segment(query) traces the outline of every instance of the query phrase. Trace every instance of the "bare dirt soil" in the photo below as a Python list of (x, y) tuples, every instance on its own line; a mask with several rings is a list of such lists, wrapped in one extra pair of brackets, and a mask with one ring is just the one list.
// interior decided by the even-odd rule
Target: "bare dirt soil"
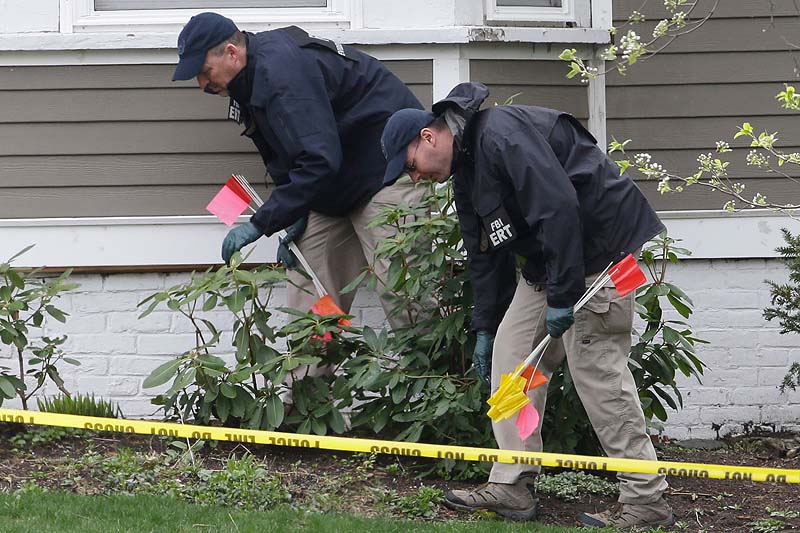
[[(416, 473), (431, 466), (429, 462), (381, 455), (368, 460), (364, 456), (339, 452), (256, 445), (245, 446), (221, 442), (216, 448), (205, 447), (196, 454), (208, 469), (221, 466), (232, 453), (250, 453), (263, 462), (266, 469), (280, 476), (295, 505), (312, 505), (320, 511), (339, 510), (373, 517), (381, 512), (376, 506), (376, 491), (390, 492), (396, 497), (417, 493), (421, 485), (443, 489), (472, 487), (478, 484), (417, 477)], [(678, 521), (673, 529), (687, 531), (754, 531), (761, 532), (800, 530), (800, 486), (792, 484), (722, 480), (669, 476), (669, 499)], [(28, 430), (13, 424), (0, 424), (0, 491), (11, 491), (31, 483), (48, 488), (95, 494), (105, 489), (91, 486), (96, 480), (90, 475), (69, 474), (79, 482), (65, 483), (65, 473), (71, 463), (78, 463), (87, 450), (112, 457), (124, 448), (147, 454), (167, 454), (171, 444), (165, 438), (130, 435), (87, 433), (74, 434), (58, 439), (21, 442), (19, 436)], [(722, 448), (715, 450), (688, 449), (672, 444), (659, 445), (659, 459), (669, 461), (800, 469), (800, 436), (772, 435), (768, 437), (749, 436), (726, 440)], [(584, 495), (577, 501), (567, 501), (540, 493), (540, 522), (553, 525), (572, 526), (579, 512), (602, 510), (614, 504), (615, 497)], [(417, 518), (438, 521), (471, 518), (439, 506), (433, 515)], [(325, 491), (330, 491), (332, 509), (326, 509), (319, 496)]]

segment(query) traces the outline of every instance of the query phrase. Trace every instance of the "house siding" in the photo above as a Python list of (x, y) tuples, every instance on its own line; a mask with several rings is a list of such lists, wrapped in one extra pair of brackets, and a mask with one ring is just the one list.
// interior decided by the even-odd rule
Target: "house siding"
[[(722, 2), (712, 18), (697, 31), (681, 37), (657, 55), (631, 66), (626, 77), (614, 72), (607, 75), (607, 139), (630, 140), (628, 153), (647, 152), (667, 169), (688, 177), (697, 171), (697, 155), (714, 151), (717, 139), (726, 141), (736, 148), (730, 156), (729, 176), (745, 184), (748, 191), (760, 191), (770, 199), (797, 197), (796, 185), (781, 177), (770, 177), (747, 166), (744, 159), (750, 148), (743, 140), (733, 142), (733, 136), (742, 122), (751, 122), (758, 131), (780, 132), (782, 150), (800, 151), (800, 122), (793, 113), (781, 109), (773, 97), (788, 83), (796, 82), (800, 71), (800, 52), (786, 42), (800, 43), (800, 14), (790, 0), (757, 0), (750, 2)], [(494, 101), (501, 103), (510, 95), (518, 93), (515, 103), (557, 108), (570, 112), (585, 122), (588, 117), (587, 90), (579, 81), (565, 79), (567, 67), (559, 61), (480, 61), (471, 61), (472, 79), (489, 84)], [(659, 211), (720, 209), (727, 198), (696, 186), (680, 194), (662, 195), (656, 192), (656, 181), (637, 178), (637, 182)], [(633, 10), (642, 8), (639, 0), (614, 1), (615, 26), (621, 26)], [(634, 29), (646, 41), (656, 22), (648, 22)], [(667, 14), (655, 4), (644, 11), (652, 20)], [(796, 168), (788, 171), (800, 175)]]
[[(256, 184), (264, 177), (263, 163), (249, 140), (239, 135), (241, 128), (227, 118), (227, 99), (206, 96), (191, 83), (171, 83), (172, 65), (112, 65), (94, 66), (0, 67), (0, 213), (2, 218), (190, 215), (205, 214), (205, 206), (229, 173), (236, 172), (249, 176)], [(432, 64), (431, 60), (385, 62), (428, 107), (432, 98)]]

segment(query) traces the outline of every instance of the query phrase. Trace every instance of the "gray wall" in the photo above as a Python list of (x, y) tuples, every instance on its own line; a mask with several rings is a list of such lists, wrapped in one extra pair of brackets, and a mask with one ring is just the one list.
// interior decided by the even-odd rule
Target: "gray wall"
[[(239, 136), (241, 128), (226, 118), (228, 100), (203, 94), (192, 82), (171, 83), (172, 65), (119, 65), (109, 66), (0, 67), (0, 218), (99, 216), (143, 216), (205, 214), (204, 207), (229, 174), (236, 171), (260, 182), (264, 174), (263, 164), (249, 140)], [(389, 61), (386, 65), (405, 81), (426, 106), (431, 106), (432, 65), (431, 61)]]
[[(787, 83), (797, 83), (800, 69), (800, 52), (783, 40), (800, 45), (800, 15), (792, 0), (750, 0), (738, 2), (721, 2), (713, 17), (699, 30), (679, 38), (657, 56), (631, 66), (628, 75), (610, 74), (607, 79), (608, 138), (632, 139), (629, 152), (649, 152), (667, 168), (689, 175), (697, 170), (696, 156), (715, 150), (716, 140), (725, 140), (740, 148), (733, 154), (730, 175), (745, 184), (751, 197), (757, 190), (777, 199), (798, 197), (797, 186), (785, 179), (768, 177), (746, 166), (743, 160), (749, 149), (743, 139), (733, 142), (733, 135), (741, 123), (748, 121), (760, 130), (779, 131), (785, 149), (796, 150), (800, 142), (800, 120), (780, 108), (773, 96)], [(559, 62), (537, 61), (471, 61), (472, 78), (490, 85), (493, 101), (501, 102), (512, 93), (523, 92), (514, 102), (563, 109), (584, 120), (588, 116), (585, 87), (564, 77), (567, 67)], [(639, 182), (659, 210), (719, 209), (726, 199), (719, 195), (695, 187), (679, 195), (658, 195), (654, 181)], [(633, 9), (641, 9), (642, 0), (615, 0), (615, 25), (620, 27)], [(650, 2), (644, 7), (647, 18), (656, 19), (666, 15), (660, 2)], [(656, 23), (647, 23), (634, 30), (646, 41)], [(699, 2), (697, 16), (704, 12), (712, 2)]]

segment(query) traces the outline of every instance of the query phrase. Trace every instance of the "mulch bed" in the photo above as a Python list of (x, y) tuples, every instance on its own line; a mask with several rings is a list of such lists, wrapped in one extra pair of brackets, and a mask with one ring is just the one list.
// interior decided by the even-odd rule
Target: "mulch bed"
[[(269, 469), (284, 476), (294, 501), (301, 505), (319, 490), (321, 480), (342, 478), (352, 480), (337, 489), (348, 507), (341, 510), (369, 516), (376, 514), (367, 489), (378, 487), (389, 488), (400, 496), (413, 493), (422, 485), (444, 489), (469, 487), (478, 484), (416, 477), (421, 461), (403, 457), (379, 456), (366, 479), (353, 481), (352, 470), (359, 459), (345, 452), (227, 443), (221, 443), (215, 448), (206, 447), (200, 453), (209, 464), (221, 465), (230, 454), (249, 452), (266, 463)], [(787, 513), (800, 511), (800, 486), (792, 484), (669, 477), (669, 501), (675, 512), (678, 523), (674, 529), (688, 531), (779, 531), (800, 530), (800, 518), (786, 517)], [(16, 424), (0, 424), (0, 491), (12, 491), (31, 481), (56, 489), (62, 488), (55, 472), (60, 464), (83, 456), (90, 438), (93, 450), (105, 454), (115, 454), (122, 447), (144, 452), (163, 453), (170, 445), (166, 438), (96, 433), (86, 433), (51, 442), (31, 444), (15, 450), (9, 439), (25, 429)], [(797, 450), (800, 440), (796, 435), (772, 435), (768, 437), (749, 436), (726, 440), (723, 448), (715, 450), (688, 449), (672, 444), (660, 445), (659, 459), (669, 461), (800, 469), (800, 458)], [(581, 512), (602, 510), (616, 503), (613, 497), (584, 495), (576, 502), (540, 494), (540, 522), (547, 524), (570, 526), (575, 524), (575, 516)], [(433, 520), (440, 521), (471, 518), (442, 507)], [(777, 511), (785, 516), (769, 516)], [(45, 475), (53, 470), (54, 476)]]

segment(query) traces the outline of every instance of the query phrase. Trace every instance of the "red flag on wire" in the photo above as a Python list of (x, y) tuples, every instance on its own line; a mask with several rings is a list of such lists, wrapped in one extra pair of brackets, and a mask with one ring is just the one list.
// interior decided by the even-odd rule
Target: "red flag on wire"
[(625, 258), (612, 267), (609, 273), (611, 279), (620, 296), (623, 297), (645, 283), (646, 278), (638, 263), (632, 254), (628, 254)]
[(232, 176), (207, 206), (206, 209), (217, 217), (228, 226), (233, 225), (241, 214), (246, 210), (251, 201), (251, 197), (245, 190)]
[[(336, 315), (345, 314), (333, 300), (329, 294), (324, 294), (311, 308), (311, 312), (321, 316)], [(314, 336), (314, 338), (321, 341), (326, 344), (333, 339), (331, 332), (326, 332), (322, 337)], [(348, 320), (342, 317), (338, 322), (341, 325), (346, 326), (350, 326), (353, 324)]]
[(529, 365), (519, 374), (526, 379), (526, 385), (524, 389), (526, 393), (532, 389), (537, 387), (547, 382), (548, 380), (538, 368), (535, 369)]

